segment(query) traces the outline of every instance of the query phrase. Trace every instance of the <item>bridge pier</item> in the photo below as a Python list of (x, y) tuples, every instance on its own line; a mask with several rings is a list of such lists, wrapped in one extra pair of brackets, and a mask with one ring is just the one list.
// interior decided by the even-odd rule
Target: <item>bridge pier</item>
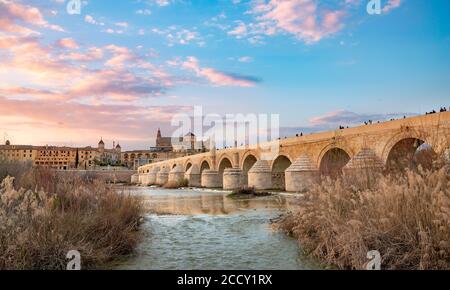
[(226, 190), (232, 190), (239, 189), (241, 186), (242, 172), (243, 171), (238, 168), (226, 168), (223, 174), (223, 189)]
[(138, 184), (142, 184), (143, 180), (144, 173), (139, 173), (138, 178)]
[(131, 177), (131, 184), (139, 184), (139, 176), (141, 175), (137, 174), (133, 174)]
[(189, 168), (185, 174), (185, 178), (189, 181), (188, 182), (189, 187), (200, 187), (201, 185), (201, 176), (200, 171), (197, 165), (194, 164)]
[(158, 167), (154, 167), (156, 168), (151, 169), (149, 173), (148, 174), (148, 185), (152, 185), (156, 184), (156, 180), (157, 174), (158, 173), (160, 169)]
[(254, 165), (249, 171), (248, 174), (248, 186), (251, 187), (255, 188), (255, 190), (265, 190), (272, 189), (272, 172), (270, 167), (268, 161), (264, 160), (258, 160)]
[(168, 183), (169, 183), (176, 186), (178, 185), (178, 186), (182, 184), (184, 180), (185, 173), (183, 167), (180, 165), (178, 165), (172, 169), (169, 173), (168, 179)]
[(143, 173), (141, 178), (141, 185), (146, 186), (150, 185), (149, 184), (149, 175), (151, 174), (147, 173)]
[(163, 186), (168, 182), (169, 173), (169, 169), (166, 167), (164, 167), (157, 173), (156, 178), (156, 185)]
[(319, 173), (318, 169), (305, 154), (299, 158), (286, 170), (285, 175), (286, 191), (291, 192), (304, 192), (308, 190), (314, 183), (318, 182)]
[(385, 166), (380, 158), (370, 149), (364, 148), (350, 160), (347, 164), (343, 169), (344, 177), (350, 182), (356, 186), (361, 189), (368, 187), (375, 182), (378, 174), (382, 172)]
[(201, 175), (201, 186), (207, 188), (220, 188), (222, 187), (222, 183), (219, 179), (219, 174), (217, 171), (213, 170), (203, 170), (203, 171)]

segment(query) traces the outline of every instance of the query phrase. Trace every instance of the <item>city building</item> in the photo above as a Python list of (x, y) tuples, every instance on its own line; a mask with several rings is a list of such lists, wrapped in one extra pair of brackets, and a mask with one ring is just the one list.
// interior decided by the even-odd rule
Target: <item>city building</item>
[(183, 157), (207, 151), (204, 142), (196, 140), (196, 137), (192, 132), (182, 137), (175, 138), (169, 137), (163, 137), (160, 129), (158, 129), (156, 139), (155, 146), (150, 148), (149, 150), (137, 150), (122, 152), (122, 164), (130, 168), (136, 169), (140, 166), (152, 163), (175, 158)]
[(113, 142), (112, 148), (106, 148), (105, 143), (101, 137), (96, 148), (91, 146), (85, 147), (48, 146), (14, 145), (8, 139), (4, 145), (0, 145), (0, 161), (28, 162), (34, 165), (62, 170), (76, 169), (85, 170), (91, 170), (102, 167), (109, 166), (123, 166), (134, 169), (147, 164), (190, 155), (207, 151), (202, 141), (197, 141), (195, 135), (191, 133), (179, 138), (163, 137), (160, 130), (158, 129), (155, 146), (147, 150), (136, 150), (123, 152), (119, 143)]
[(57, 169), (59, 170), (78, 169), (91, 170), (97, 167), (107, 165), (121, 165), (121, 148), (119, 144), (111, 149), (106, 149), (103, 140), (100, 140), (97, 148), (90, 147), (80, 147), (49, 146), (15, 145), (13, 146), (9, 140), (4, 145), (0, 145), (0, 161), (24, 162), (28, 162), (35, 166), (39, 166)]

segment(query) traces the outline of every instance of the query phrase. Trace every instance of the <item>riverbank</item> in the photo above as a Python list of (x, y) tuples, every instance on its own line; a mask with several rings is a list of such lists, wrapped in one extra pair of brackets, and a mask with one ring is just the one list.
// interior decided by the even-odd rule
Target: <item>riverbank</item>
[(143, 203), (138, 197), (129, 195), (126, 191), (118, 191), (100, 179), (84, 179), (78, 175), (61, 177), (54, 171), (41, 168), (18, 168), (4, 166), (0, 169), (3, 174), (15, 177), (5, 177), (1, 183), (0, 190), (0, 269), (17, 270), (65, 270), (69, 261), (66, 257), (70, 251), (77, 251), (80, 255), (81, 269), (102, 269), (108, 264), (132, 253), (142, 237), (140, 227), (143, 210)]
[(434, 171), (408, 171), (404, 174), (381, 175), (372, 175), (377, 182), (365, 189), (355, 187), (355, 181), (342, 178), (335, 180), (325, 180), (320, 184), (315, 186), (300, 199), (297, 210), (287, 215), (277, 223), (277, 228), (296, 238), (310, 256), (319, 260), (325, 265), (342, 269), (365, 269), (368, 262), (367, 252), (375, 250), (381, 254), (381, 269), (450, 269), (450, 246), (448, 238), (450, 231), (450, 195), (449, 190), (450, 186), (449, 167)]

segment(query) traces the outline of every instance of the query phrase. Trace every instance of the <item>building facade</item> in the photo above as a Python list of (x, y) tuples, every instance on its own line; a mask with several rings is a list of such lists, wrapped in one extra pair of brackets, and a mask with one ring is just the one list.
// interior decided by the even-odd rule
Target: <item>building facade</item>
[(124, 166), (132, 169), (136, 169), (141, 166), (152, 163), (175, 158), (183, 157), (207, 151), (203, 143), (197, 141), (195, 135), (191, 133), (179, 138), (163, 137), (160, 130), (158, 129), (155, 146), (147, 150), (136, 150), (123, 152), (119, 143), (114, 142), (112, 148), (106, 148), (104, 141), (101, 139), (96, 148), (90, 146), (86, 147), (33, 146), (31, 145), (12, 145), (10, 141), (6, 141), (5, 145), (0, 145), (0, 161), (25, 162), (30, 162), (35, 166), (39, 166), (63, 170), (77, 169), (84, 170), (92, 170), (100, 167), (109, 166)]
[(97, 148), (90, 147), (72, 147), (50, 146), (12, 145), (10, 141), (6, 141), (5, 145), (0, 145), (0, 161), (15, 162), (28, 162), (35, 166), (39, 166), (62, 170), (76, 169), (91, 170), (103, 165), (120, 165), (121, 161), (121, 148), (119, 144), (111, 149), (106, 149), (103, 140), (100, 140)]
[(163, 137), (160, 129), (158, 129), (156, 138), (155, 147), (152, 147), (148, 150), (138, 150), (122, 152), (122, 164), (130, 168), (136, 169), (141, 166), (148, 164), (162, 161), (175, 158), (183, 157), (204, 152), (207, 152), (204, 142), (196, 140), (196, 136), (194, 134), (190, 133), (182, 137), (177, 138), (167, 137)]

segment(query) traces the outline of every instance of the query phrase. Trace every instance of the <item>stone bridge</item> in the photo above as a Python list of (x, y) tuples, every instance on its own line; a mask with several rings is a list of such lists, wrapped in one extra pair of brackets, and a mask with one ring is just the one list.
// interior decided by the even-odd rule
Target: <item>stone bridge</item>
[(354, 172), (369, 168), (382, 170), (392, 168), (405, 167), (412, 163), (420, 149), (426, 148), (436, 156), (448, 156), (450, 145), (450, 111), (428, 115), (414, 117), (334, 131), (320, 133), (280, 140), (278, 146), (278, 154), (269, 160), (262, 158), (262, 152), (260, 148), (242, 147), (212, 151), (207, 153), (169, 160), (140, 167), (137, 174), (133, 176), (132, 182), (144, 185), (161, 185), (188, 182), (191, 187), (222, 188), (229, 190), (247, 186), (254, 187), (258, 190), (279, 189), (295, 192), (305, 191), (311, 183), (316, 181), (318, 176), (339, 174), (343, 172)]

